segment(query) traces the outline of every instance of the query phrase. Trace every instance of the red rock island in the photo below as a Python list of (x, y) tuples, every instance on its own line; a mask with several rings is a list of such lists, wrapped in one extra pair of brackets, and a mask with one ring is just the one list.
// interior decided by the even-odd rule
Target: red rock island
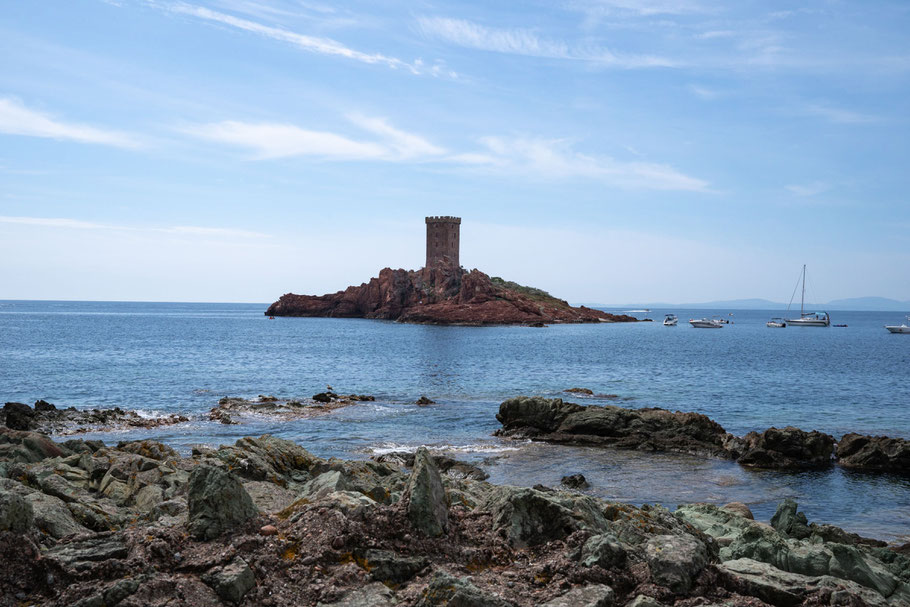
[(458, 266), (460, 217), (426, 217), (427, 233), (427, 262), (425, 267), (416, 271), (384, 269), (367, 283), (323, 296), (285, 294), (264, 313), (270, 316), (369, 318), (415, 323), (484, 325), (489, 324), (583, 323), (590, 322), (635, 322), (636, 318), (625, 315), (615, 315), (582, 306), (573, 307), (541, 290), (524, 286), (485, 274), (476, 269), (468, 271)]

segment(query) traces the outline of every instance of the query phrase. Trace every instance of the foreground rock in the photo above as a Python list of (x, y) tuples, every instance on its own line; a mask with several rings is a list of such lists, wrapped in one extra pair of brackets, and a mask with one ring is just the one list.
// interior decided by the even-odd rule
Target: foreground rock
[(752, 432), (740, 438), (726, 432), (722, 426), (702, 414), (677, 412), (656, 408), (629, 409), (613, 406), (584, 406), (562, 400), (537, 397), (517, 397), (502, 402), (496, 417), (503, 427), (496, 431), (495, 435), (577, 445), (589, 445), (645, 451), (672, 452), (732, 459), (746, 467), (791, 470), (814, 469), (829, 467), (836, 463), (851, 469), (910, 474), (910, 444), (909, 440), (846, 434), (836, 446), (834, 437), (818, 431), (807, 432), (793, 427), (771, 428), (763, 432)]
[(7, 402), (0, 412), (0, 424), (14, 430), (36, 430), (47, 434), (64, 435), (78, 434), (94, 431), (108, 431), (138, 429), (146, 429), (177, 424), (189, 421), (187, 417), (174, 414), (166, 415), (144, 416), (135, 411), (125, 410), (118, 407), (107, 409), (79, 409), (73, 408), (59, 409), (43, 400), (38, 400), (33, 408), (23, 403)]
[(377, 277), (359, 286), (352, 286), (343, 291), (321, 296), (286, 294), (268, 308), (265, 314), (271, 316), (370, 318), (414, 323), (471, 325), (609, 322), (636, 322), (636, 318), (624, 315), (614, 315), (582, 306), (577, 308), (542, 291), (491, 277), (477, 270), (468, 271), (442, 263), (436, 266), (414, 271), (383, 269)]
[(483, 481), (442, 474), (425, 448), (414, 454), (411, 470), (392, 462), (318, 459), (299, 445), (272, 437), (246, 438), (218, 449), (200, 448), (187, 458), (154, 441), (137, 441), (111, 446), (74, 440), (59, 445), (36, 433), (0, 428), (0, 605), (163, 607), (239, 605), (287, 606), (493, 606), (690, 607), (697, 605), (740, 607), (848, 605), (897, 607), (910, 601), (910, 560), (899, 552), (831, 526), (808, 523), (792, 501), (782, 504), (772, 526), (738, 515), (737, 510), (704, 505), (683, 506), (675, 514), (663, 508), (612, 503), (574, 492), (492, 485)]

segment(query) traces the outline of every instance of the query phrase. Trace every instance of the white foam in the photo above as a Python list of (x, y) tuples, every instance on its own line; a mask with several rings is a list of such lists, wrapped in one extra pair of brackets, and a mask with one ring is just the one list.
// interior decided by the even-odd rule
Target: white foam
[[(429, 451), (436, 453), (452, 452), (467, 453), (501, 453), (506, 452), (517, 451), (522, 447), (485, 443), (475, 443), (466, 445), (425, 445)], [(382, 444), (367, 448), (367, 451), (375, 455), (382, 455), (398, 451), (411, 452), (419, 445), (394, 443), (380, 443)], [(532, 441), (526, 441), (527, 444)]]

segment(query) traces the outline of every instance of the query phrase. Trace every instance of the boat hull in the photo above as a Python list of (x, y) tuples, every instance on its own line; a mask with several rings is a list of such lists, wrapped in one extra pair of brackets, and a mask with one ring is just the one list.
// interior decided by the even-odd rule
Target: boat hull
[(910, 334), (910, 326), (903, 325), (899, 326), (884, 326), (890, 333), (903, 334)]
[(724, 326), (721, 324), (708, 321), (696, 321), (690, 320), (689, 322), (693, 328), (721, 328)]

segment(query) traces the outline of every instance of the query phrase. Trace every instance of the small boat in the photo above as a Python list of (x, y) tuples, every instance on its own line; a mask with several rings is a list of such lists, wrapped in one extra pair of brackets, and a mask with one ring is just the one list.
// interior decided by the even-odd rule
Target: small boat
[(791, 326), (814, 327), (829, 327), (831, 324), (830, 318), (827, 312), (804, 312), (806, 266), (804, 263), (802, 271), (802, 288), (800, 317), (786, 320), (787, 324)]
[(709, 319), (707, 318), (700, 319), (690, 319), (689, 322), (693, 328), (723, 328), (724, 323), (720, 319), (714, 318)]
[(770, 328), (786, 328), (787, 322), (783, 318), (775, 317), (766, 323), (766, 326)]
[(666, 314), (663, 323), (664, 326), (677, 326), (678, 322), (678, 318), (676, 314)]
[[(901, 334), (910, 334), (910, 325), (909, 327), (906, 322), (899, 325), (885, 325), (885, 327), (890, 333)], [(906, 320), (910, 321), (910, 316), (908, 316)]]

